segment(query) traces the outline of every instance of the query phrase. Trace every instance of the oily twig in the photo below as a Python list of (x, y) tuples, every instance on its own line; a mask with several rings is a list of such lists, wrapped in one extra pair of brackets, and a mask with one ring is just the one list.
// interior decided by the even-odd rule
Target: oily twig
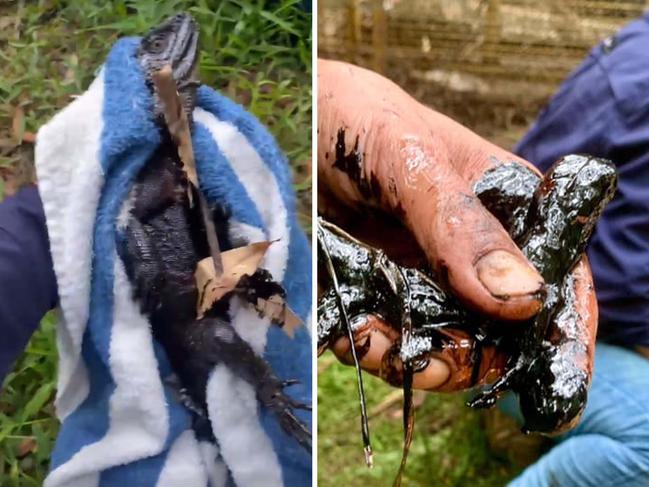
[(216, 276), (220, 276), (223, 272), (223, 266), (219, 244), (214, 223), (210, 215), (210, 211), (206, 200), (199, 188), (192, 143), (189, 121), (183, 107), (178, 93), (171, 66), (166, 64), (162, 69), (154, 73), (152, 77), (162, 108), (166, 125), (171, 136), (178, 149), (178, 154), (190, 185), (189, 193), (190, 203), (192, 203), (192, 185), (196, 190), (197, 198), (206, 232), (207, 238)]

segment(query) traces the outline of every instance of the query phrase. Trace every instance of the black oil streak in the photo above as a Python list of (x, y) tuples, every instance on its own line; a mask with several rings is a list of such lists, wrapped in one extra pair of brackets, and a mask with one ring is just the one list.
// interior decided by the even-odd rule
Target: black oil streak
[(395, 179), (393, 177), (389, 177), (388, 180), (388, 191), (393, 198), (397, 201), (398, 201), (398, 191)]
[(364, 156), (358, 151), (359, 143), (359, 136), (357, 135), (352, 149), (347, 154), (345, 140), (345, 130), (341, 127), (337, 133), (337, 138), (335, 146), (335, 158), (333, 163), (333, 167), (345, 173), (358, 189), (364, 198), (373, 198), (379, 201), (381, 195), (380, 184), (373, 173), (369, 182), (363, 175), (363, 164)]

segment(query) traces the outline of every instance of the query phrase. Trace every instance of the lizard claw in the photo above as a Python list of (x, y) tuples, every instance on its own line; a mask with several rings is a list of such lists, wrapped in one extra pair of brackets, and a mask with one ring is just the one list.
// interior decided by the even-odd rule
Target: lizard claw
[(288, 398), (290, 404), (292, 408), (297, 409), (311, 411), (312, 409), (312, 405), (308, 404)]
[(295, 416), (293, 412), (289, 410), (284, 410), (279, 416), (279, 422), (284, 431), (294, 438), (307, 452), (311, 453), (312, 447), (312, 438), (311, 433), (307, 426)]
[(311, 410), (311, 405), (305, 404), (290, 397), (283, 392), (284, 387), (299, 383), (294, 380), (281, 381), (272, 377), (268, 377), (264, 382), (258, 391), (258, 397), (261, 403), (273, 412), (276, 416), (283, 430), (292, 437), (306, 450), (311, 452), (312, 444), (312, 439), (310, 429), (294, 414), (294, 409)]

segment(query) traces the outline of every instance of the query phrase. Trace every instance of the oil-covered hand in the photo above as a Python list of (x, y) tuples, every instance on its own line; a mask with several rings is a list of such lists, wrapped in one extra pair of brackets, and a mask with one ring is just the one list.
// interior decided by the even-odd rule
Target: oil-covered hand
[[(424, 257), (441, 280), (468, 307), (500, 320), (516, 322), (532, 317), (540, 309), (543, 279), (517, 247), (497, 219), (480, 203), (473, 190), (475, 184), (487, 170), (506, 162), (516, 162), (530, 167), (529, 163), (486, 141), (454, 121), (420, 104), (392, 82), (375, 73), (344, 63), (320, 60), (318, 68), (318, 211), (369, 244), (383, 248), (393, 259), (412, 262)], [(379, 319), (369, 319), (365, 325), (358, 328), (357, 339), (369, 346), (361, 362), (363, 369), (377, 374), (384, 355), (400, 337)], [(465, 367), (432, 359), (429, 366), (413, 377), (416, 388), (452, 390), (467, 387)], [(590, 334), (590, 353), (592, 357), (597, 317), (589, 265), (583, 260), (572, 272), (576, 283), (577, 309)], [(497, 350), (493, 350), (481, 370), (485, 375), (502, 370), (505, 360)], [(335, 354), (345, 362), (349, 357), (349, 340), (342, 338), (332, 347)]]

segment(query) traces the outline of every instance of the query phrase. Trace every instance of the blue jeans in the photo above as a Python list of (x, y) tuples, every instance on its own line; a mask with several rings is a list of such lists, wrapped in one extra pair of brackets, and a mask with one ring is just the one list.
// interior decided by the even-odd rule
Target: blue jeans
[[(649, 359), (623, 348), (600, 343), (596, 347), (594, 374), (588, 402), (580, 423), (572, 430), (558, 437), (558, 444), (510, 483), (510, 487), (649, 487)], [(520, 418), (515, 397), (509, 395), (502, 400), (500, 405), (503, 410)]]

